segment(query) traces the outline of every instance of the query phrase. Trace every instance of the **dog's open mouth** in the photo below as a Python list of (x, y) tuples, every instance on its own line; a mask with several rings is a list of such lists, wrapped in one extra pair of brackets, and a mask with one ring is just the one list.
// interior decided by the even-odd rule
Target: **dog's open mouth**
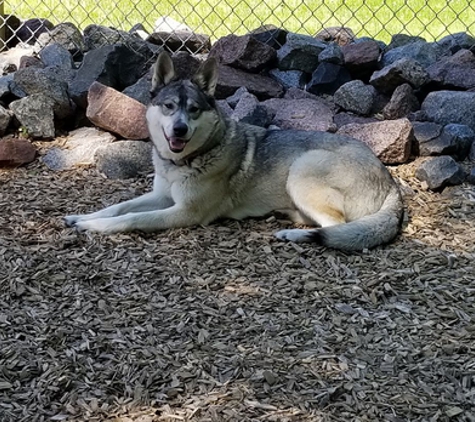
[(170, 150), (175, 153), (179, 153), (182, 152), (186, 145), (188, 141), (188, 140), (182, 138), (176, 137), (168, 137), (164, 130), (164, 135), (169, 145)]
[(163, 131), (165, 137), (169, 145), (169, 149), (174, 153), (179, 153), (183, 151), (186, 145), (190, 140), (191, 139), (186, 139), (178, 137), (172, 136), (170, 136), (170, 137), (166, 135), (165, 131)]
[(186, 145), (187, 141), (183, 139), (174, 137), (169, 137), (171, 138), (167, 138), (169, 145), (170, 150), (175, 153), (177, 153), (182, 152)]

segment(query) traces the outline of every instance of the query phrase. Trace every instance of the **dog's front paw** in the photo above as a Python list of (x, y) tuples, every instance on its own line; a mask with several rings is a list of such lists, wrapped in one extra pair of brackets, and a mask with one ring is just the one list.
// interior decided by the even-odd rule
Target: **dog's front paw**
[(75, 229), (80, 232), (93, 232), (105, 234), (111, 234), (129, 231), (126, 225), (121, 217), (107, 217), (105, 218), (97, 218), (85, 219), (77, 221), (74, 226)]
[(68, 227), (75, 227), (78, 221), (79, 222), (82, 218), (84, 216), (80, 215), (70, 215), (63, 217), (63, 220)]
[(281, 230), (275, 233), (275, 235), (278, 239), (283, 240), (295, 242), (297, 243), (302, 242), (306, 242), (310, 241), (310, 231), (305, 229), (287, 229), (285, 230)]

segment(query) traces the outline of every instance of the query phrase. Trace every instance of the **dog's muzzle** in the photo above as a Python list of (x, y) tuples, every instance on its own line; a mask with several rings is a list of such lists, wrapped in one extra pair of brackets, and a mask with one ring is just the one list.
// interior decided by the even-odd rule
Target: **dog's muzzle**
[(165, 137), (169, 145), (169, 149), (174, 153), (178, 153), (182, 152), (186, 145), (189, 140), (179, 136), (178, 133), (183, 133), (185, 136), (188, 129), (186, 126), (186, 130), (184, 133), (179, 131), (174, 130), (174, 135), (172, 136), (167, 136), (164, 129), (163, 132)]

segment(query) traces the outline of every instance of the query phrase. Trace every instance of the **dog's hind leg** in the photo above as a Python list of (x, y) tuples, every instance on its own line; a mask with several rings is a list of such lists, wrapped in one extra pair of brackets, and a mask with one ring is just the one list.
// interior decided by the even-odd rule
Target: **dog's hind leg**
[[(325, 169), (314, 165), (310, 166), (305, 165), (305, 157), (303, 157), (302, 163), (290, 171), (287, 186), (287, 190), (297, 210), (310, 221), (321, 227), (326, 227), (344, 223), (346, 222), (344, 207), (344, 196), (336, 186), (332, 186), (328, 184), (331, 179)], [(276, 236), (281, 239), (299, 242), (311, 241), (317, 229), (290, 229), (277, 232)], [(328, 182), (324, 185), (322, 181)]]
[[(289, 192), (297, 209), (309, 220), (322, 227), (326, 227), (344, 223), (346, 222), (343, 209), (343, 199), (341, 193), (334, 189), (323, 186), (314, 186), (310, 189), (302, 185), (297, 184), (289, 188)], [(276, 235), (279, 239), (301, 242), (311, 241), (316, 229), (288, 229), (277, 232)]]

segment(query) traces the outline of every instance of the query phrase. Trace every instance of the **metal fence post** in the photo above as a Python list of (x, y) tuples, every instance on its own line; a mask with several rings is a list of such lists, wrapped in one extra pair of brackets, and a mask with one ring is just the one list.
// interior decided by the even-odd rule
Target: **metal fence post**
[(5, 49), (6, 37), (6, 23), (4, 11), (4, 0), (0, 0), (0, 51), (2, 51)]

